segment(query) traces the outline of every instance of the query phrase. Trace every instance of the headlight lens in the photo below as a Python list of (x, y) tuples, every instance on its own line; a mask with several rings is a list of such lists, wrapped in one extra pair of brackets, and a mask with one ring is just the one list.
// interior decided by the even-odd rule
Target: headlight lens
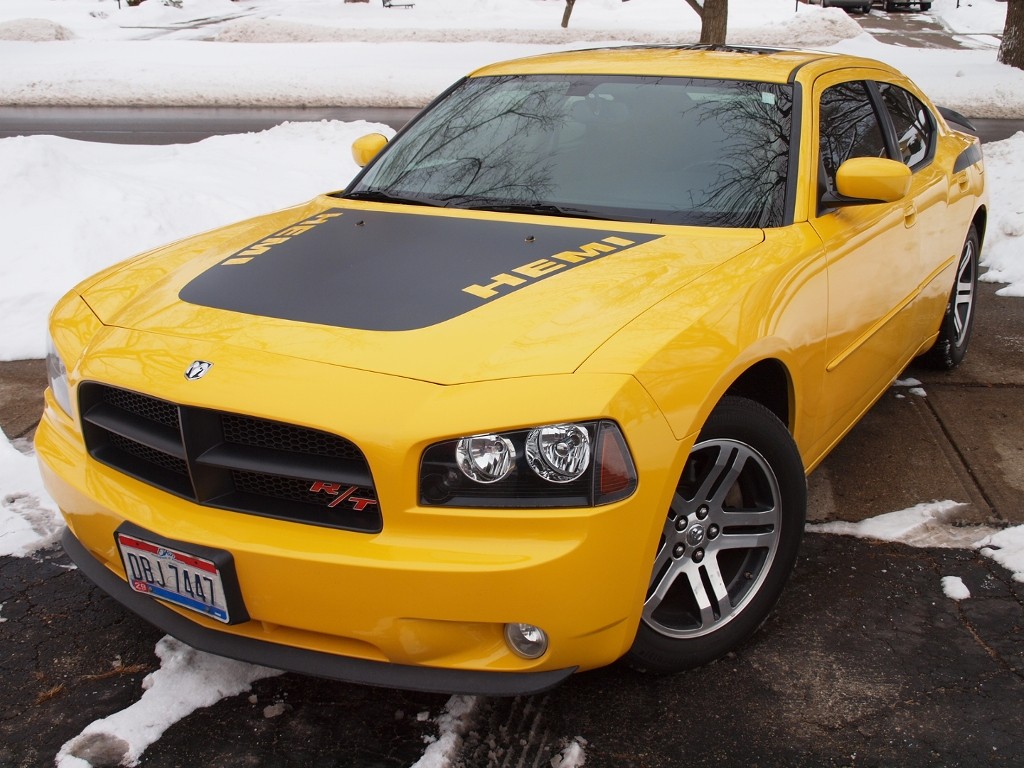
[(425, 505), (527, 508), (596, 506), (620, 500), (632, 494), (637, 486), (636, 471), (621, 431), (613, 421), (602, 421), (551, 424), (523, 430), (467, 436), (433, 445), (424, 452), (420, 472), (420, 502)]
[(474, 436), (460, 439), (456, 445), (456, 459), (460, 469), (466, 477), (480, 483), (491, 483), (499, 481), (505, 477), (515, 468), (516, 452), (511, 441), (499, 435), (489, 434)]
[(54, 344), (52, 337), (47, 335), (47, 350), (46, 363), (48, 383), (55, 400), (67, 414), (71, 415), (71, 401), (67, 369)]
[(529, 432), (526, 443), (526, 457), (530, 468), (541, 477), (552, 482), (567, 483), (579, 478), (587, 469), (590, 463), (590, 437), (586, 430), (576, 424), (559, 424), (535, 429)]

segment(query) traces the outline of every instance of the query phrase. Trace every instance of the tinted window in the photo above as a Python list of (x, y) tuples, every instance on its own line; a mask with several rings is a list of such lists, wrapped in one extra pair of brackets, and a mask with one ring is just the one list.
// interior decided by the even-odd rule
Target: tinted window
[(934, 124), (928, 110), (920, 100), (906, 90), (887, 83), (879, 83), (878, 87), (884, 104), (892, 120), (895, 130), (902, 161), (912, 168), (930, 157), (934, 132)]
[(784, 218), (792, 105), (790, 86), (752, 82), (656, 77), (596, 76), (505, 76), (468, 79), (409, 127), (346, 193), (370, 198), (376, 192), (449, 207), (527, 210), (531, 207), (542, 213), (712, 226), (749, 227), (780, 226)]
[(829, 188), (835, 190), (835, 173), (841, 163), (848, 159), (858, 157), (886, 157), (887, 153), (882, 128), (864, 82), (847, 82), (830, 88), (823, 93), (820, 106), (820, 151)]

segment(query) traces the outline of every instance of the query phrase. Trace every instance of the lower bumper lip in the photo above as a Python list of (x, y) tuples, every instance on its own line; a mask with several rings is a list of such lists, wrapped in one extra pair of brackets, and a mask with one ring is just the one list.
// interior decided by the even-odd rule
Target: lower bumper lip
[(91, 555), (67, 528), (62, 539), (64, 549), (79, 568), (102, 589), (127, 608), (158, 628), (199, 650), (251, 663), (308, 675), (367, 685), (418, 691), (500, 696), (514, 696), (540, 693), (556, 686), (575, 672), (576, 667), (540, 672), (491, 672), (447, 669), (396, 664), (346, 657), (277, 644), (253, 638), (228, 634), (201, 626), (151, 598), (138, 594)]

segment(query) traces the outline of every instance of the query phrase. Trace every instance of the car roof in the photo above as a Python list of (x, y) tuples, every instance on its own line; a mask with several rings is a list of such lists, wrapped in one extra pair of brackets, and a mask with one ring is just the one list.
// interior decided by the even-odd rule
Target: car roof
[(864, 65), (879, 66), (877, 62), (845, 55), (814, 51), (719, 45), (646, 45), (640, 46), (608, 47), (547, 54), (488, 65), (473, 72), (470, 77), (519, 74), (591, 74), (673, 76), (733, 79), (782, 83), (790, 81), (801, 67), (814, 62), (825, 64), (825, 68)]

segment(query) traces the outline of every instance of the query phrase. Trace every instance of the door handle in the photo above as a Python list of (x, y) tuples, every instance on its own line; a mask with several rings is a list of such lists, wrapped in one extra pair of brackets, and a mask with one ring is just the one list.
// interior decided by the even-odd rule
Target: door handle
[(905, 225), (908, 228), (912, 227), (916, 223), (917, 213), (916, 205), (909, 205), (904, 209)]

